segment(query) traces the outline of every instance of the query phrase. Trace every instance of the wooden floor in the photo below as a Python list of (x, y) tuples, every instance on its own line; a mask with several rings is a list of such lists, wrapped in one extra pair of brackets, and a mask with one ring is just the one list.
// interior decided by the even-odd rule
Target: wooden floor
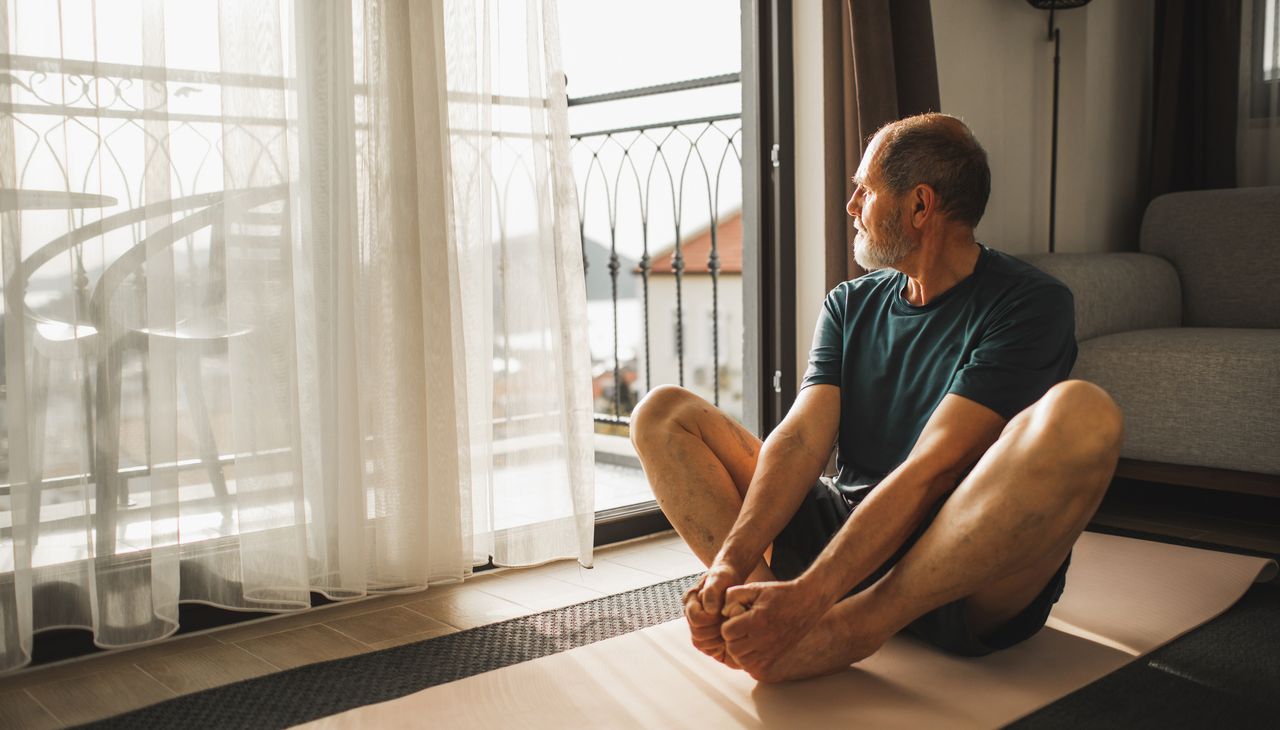
[(165, 641), (140, 648), (103, 653), (30, 669), (0, 679), (0, 728), (57, 728), (103, 718), (187, 693), (310, 663), (372, 651), (580, 602), (685, 576), (703, 568), (674, 533), (668, 533), (597, 550), (594, 569), (581, 569), (576, 563), (564, 562), (527, 569), (486, 572), (462, 584), (433, 587), (421, 593), (384, 596), (334, 604), (295, 614), (276, 616)]
[[(433, 587), (423, 593), (376, 597), (243, 623), (135, 649), (109, 652), (30, 669), (0, 680), (0, 727), (55, 728), (101, 718), (191, 692), (310, 663), (394, 646), (649, 585), (696, 572), (702, 566), (673, 532), (597, 550), (594, 570), (585, 570), (570, 562), (483, 574), (463, 584)], [(1280, 522), (1274, 502), (1251, 503), (1239, 508), (1213, 511), (1196, 503), (1197, 493), (1165, 499), (1166, 491), (1145, 491), (1140, 487), (1127, 491), (1115, 488), (1095, 519), (1096, 524), (1178, 537), (1280, 555)]]
[(1094, 524), (1196, 541), (1214, 545), (1280, 556), (1280, 499), (1150, 483), (1131, 480), (1117, 480), (1111, 487), (1107, 497), (1094, 519)]

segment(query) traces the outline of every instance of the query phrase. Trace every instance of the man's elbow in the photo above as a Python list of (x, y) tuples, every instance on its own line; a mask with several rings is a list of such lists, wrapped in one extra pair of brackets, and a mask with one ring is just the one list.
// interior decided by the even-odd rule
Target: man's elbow
[(831, 443), (822, 444), (822, 440), (815, 434), (803, 428), (798, 428), (793, 424), (784, 422), (775, 428), (765, 440), (762, 455), (767, 451), (772, 456), (783, 456), (798, 457), (808, 460), (820, 460), (825, 464), (830, 453)]
[(976, 454), (964, 453), (949, 453), (945, 451), (933, 450), (911, 455), (903, 467), (911, 472), (912, 480), (924, 485), (931, 502), (946, 496), (965, 478), (985, 450), (980, 451)]

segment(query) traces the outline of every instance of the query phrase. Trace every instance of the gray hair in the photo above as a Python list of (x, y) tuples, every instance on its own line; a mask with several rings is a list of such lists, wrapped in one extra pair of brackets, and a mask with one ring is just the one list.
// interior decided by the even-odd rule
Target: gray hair
[(939, 211), (956, 221), (975, 227), (983, 216), (990, 193), (991, 178), (986, 152), (966, 125), (954, 117), (938, 113), (925, 113), (890, 123), (882, 127), (883, 137), (877, 154), (881, 177), (892, 194), (901, 196), (918, 184), (928, 184), (937, 194)]

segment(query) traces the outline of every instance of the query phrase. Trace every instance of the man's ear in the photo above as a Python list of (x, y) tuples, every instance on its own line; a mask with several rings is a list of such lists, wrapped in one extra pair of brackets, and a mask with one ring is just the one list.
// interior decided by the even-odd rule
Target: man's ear
[(911, 199), (911, 223), (918, 228), (923, 227), (924, 223), (935, 212), (936, 198), (936, 193), (929, 185), (921, 184), (913, 188)]

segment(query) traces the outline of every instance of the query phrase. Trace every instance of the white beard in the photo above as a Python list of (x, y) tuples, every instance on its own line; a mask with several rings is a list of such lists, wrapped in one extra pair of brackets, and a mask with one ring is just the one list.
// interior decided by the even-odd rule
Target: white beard
[(913, 241), (905, 235), (900, 221), (893, 217), (876, 238), (873, 243), (866, 231), (861, 231), (856, 235), (854, 245), (854, 256), (856, 264), (869, 271), (892, 267), (914, 251), (916, 247)]

